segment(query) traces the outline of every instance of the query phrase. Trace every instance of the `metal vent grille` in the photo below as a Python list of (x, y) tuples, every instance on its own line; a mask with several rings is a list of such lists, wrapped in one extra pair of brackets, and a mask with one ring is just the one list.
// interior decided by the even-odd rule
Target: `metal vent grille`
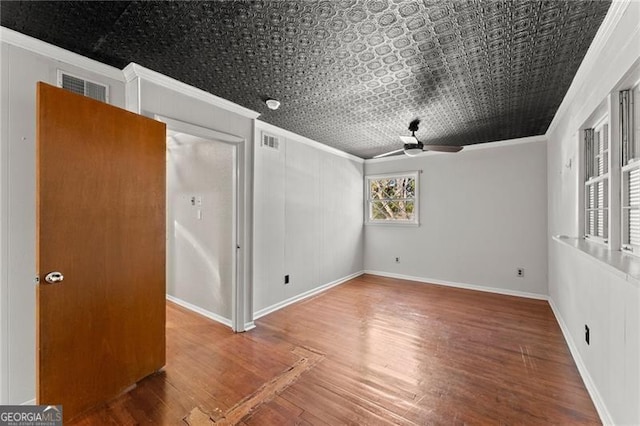
[(79, 94), (104, 102), (108, 102), (108, 87), (104, 85), (84, 79), (59, 71), (58, 74), (58, 86), (69, 91)]
[(263, 132), (261, 146), (274, 149), (277, 150), (279, 149), (279, 139), (275, 136), (264, 133)]

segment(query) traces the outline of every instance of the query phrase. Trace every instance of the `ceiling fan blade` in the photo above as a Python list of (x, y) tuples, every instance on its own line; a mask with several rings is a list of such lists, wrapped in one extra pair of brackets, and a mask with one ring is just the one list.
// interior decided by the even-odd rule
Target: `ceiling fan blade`
[(416, 144), (420, 142), (413, 136), (399, 136), (401, 140), (402, 140), (404, 144)]
[(461, 151), (463, 148), (462, 146), (440, 145), (424, 145), (423, 148), (424, 151), (431, 151), (444, 152), (453, 153)]
[(389, 152), (377, 155), (373, 157), (374, 159), (379, 158), (395, 155), (402, 153), (405, 150), (402, 148), (400, 149), (394, 150)]

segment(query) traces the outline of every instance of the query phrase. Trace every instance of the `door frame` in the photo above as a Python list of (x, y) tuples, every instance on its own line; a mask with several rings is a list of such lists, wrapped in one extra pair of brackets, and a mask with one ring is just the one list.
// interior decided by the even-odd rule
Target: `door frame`
[(235, 249), (232, 254), (233, 263), (232, 298), (232, 328), (234, 332), (245, 332), (245, 301), (243, 295), (249, 294), (245, 291), (246, 283), (244, 277), (245, 249), (240, 238), (244, 233), (244, 218), (247, 213), (241, 210), (240, 200), (245, 198), (245, 189), (240, 183), (240, 177), (244, 172), (244, 151), (246, 147), (246, 139), (242, 137), (160, 115), (154, 114), (155, 119), (165, 123), (167, 127), (167, 133), (171, 132), (182, 133), (217, 142), (221, 142), (235, 146), (233, 184), (234, 192), (233, 196), (234, 240)]

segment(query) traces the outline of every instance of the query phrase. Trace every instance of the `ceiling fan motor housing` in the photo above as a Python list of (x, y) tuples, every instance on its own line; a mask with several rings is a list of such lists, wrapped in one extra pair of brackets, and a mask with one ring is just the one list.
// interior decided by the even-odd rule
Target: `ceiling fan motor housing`
[(414, 156), (422, 153), (423, 151), (423, 147), (424, 147), (422, 142), (417, 141), (417, 143), (408, 143), (404, 144), (404, 153), (409, 156)]

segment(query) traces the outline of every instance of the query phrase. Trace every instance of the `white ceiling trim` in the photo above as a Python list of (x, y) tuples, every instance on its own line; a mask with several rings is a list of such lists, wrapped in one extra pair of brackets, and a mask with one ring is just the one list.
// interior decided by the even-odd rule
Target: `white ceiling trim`
[(135, 63), (131, 63), (123, 69), (125, 80), (128, 84), (136, 78), (142, 79), (183, 94), (190, 97), (238, 114), (251, 119), (256, 119), (261, 114), (227, 100), (195, 87), (160, 73), (149, 69)]
[(485, 143), (476, 144), (465, 146), (463, 151), (471, 151), (503, 147), (523, 144), (530, 143), (545, 142), (546, 144), (547, 138), (545, 135), (538, 135), (534, 136), (512, 139)]
[(0, 41), (46, 57), (56, 61), (63, 62), (70, 64), (91, 72), (119, 81), (124, 82), (124, 77), (122, 71), (115, 67), (110, 66), (86, 57), (42, 41), (10, 29), (0, 26)]

